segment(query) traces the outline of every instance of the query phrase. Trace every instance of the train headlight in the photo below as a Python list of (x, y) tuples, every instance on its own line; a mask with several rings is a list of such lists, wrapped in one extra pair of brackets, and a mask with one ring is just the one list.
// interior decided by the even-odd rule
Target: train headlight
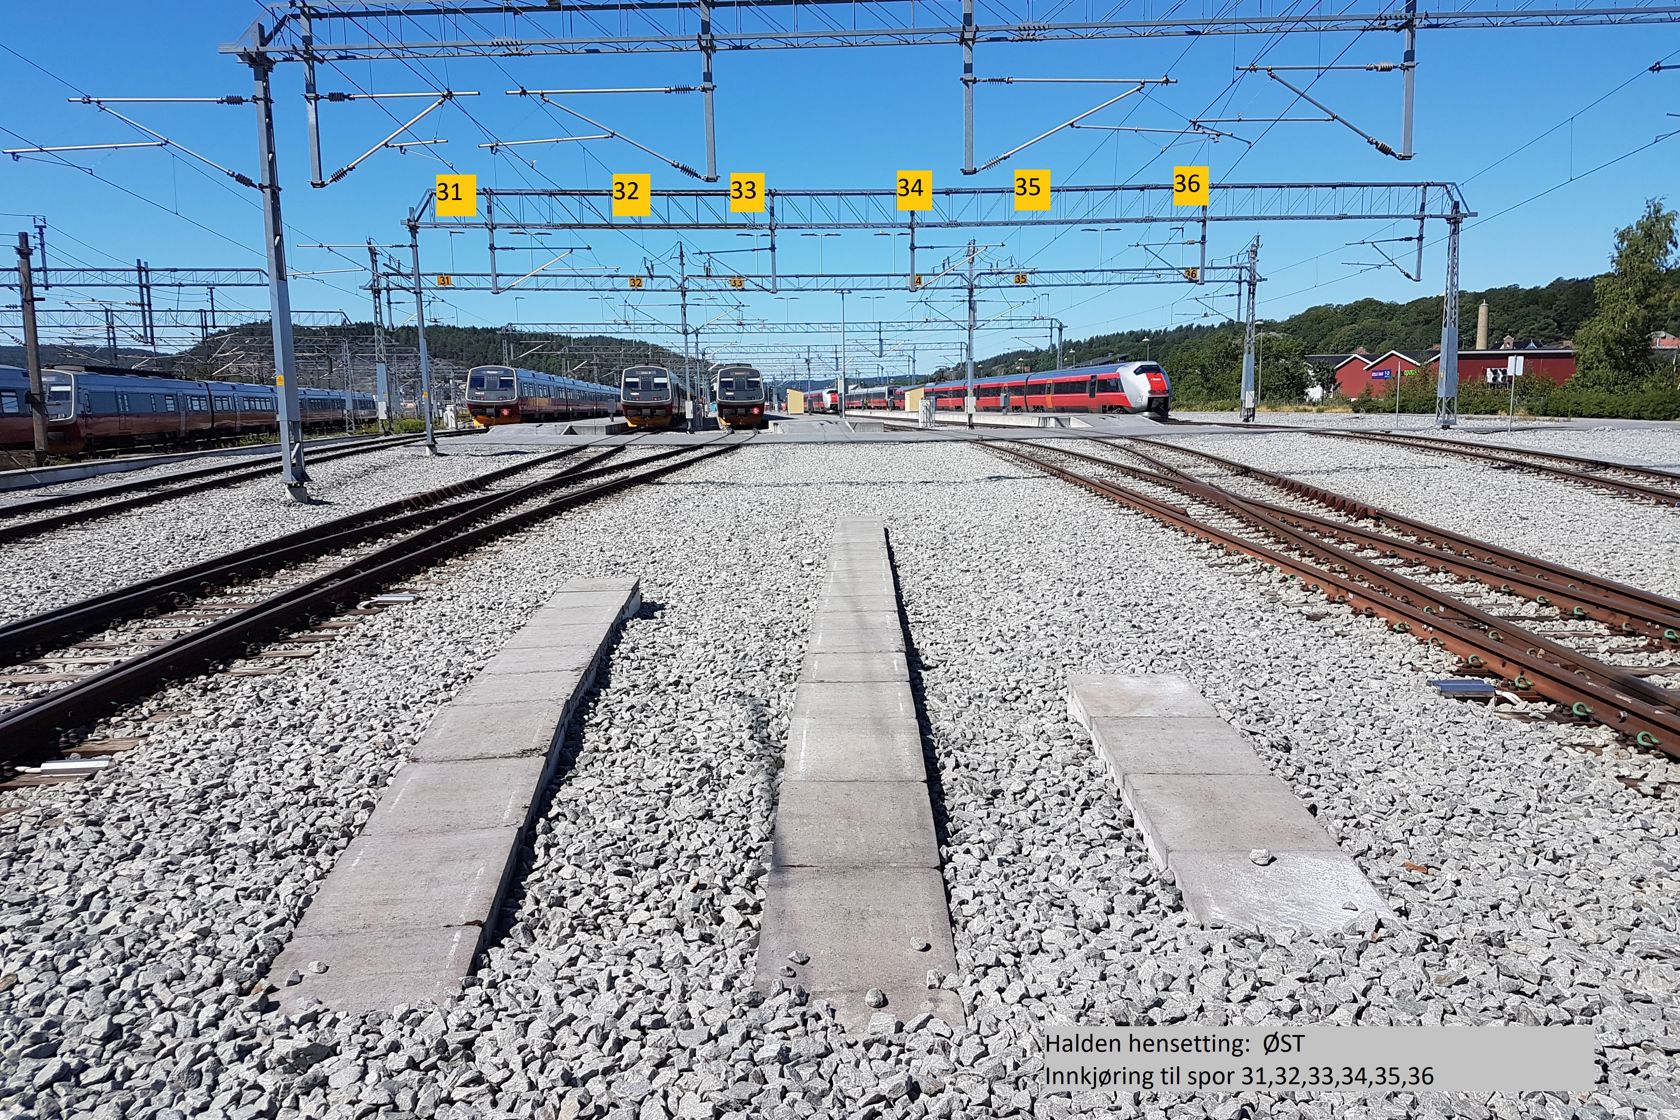
[(510, 409), (505, 407), (500, 410), (500, 416), (506, 417), (510, 415)]

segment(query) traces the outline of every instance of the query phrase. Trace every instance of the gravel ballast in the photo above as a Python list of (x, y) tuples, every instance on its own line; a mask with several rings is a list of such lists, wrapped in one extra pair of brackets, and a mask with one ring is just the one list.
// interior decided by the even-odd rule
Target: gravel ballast
[[(1453, 456), (1360, 441), (1276, 432), (1223, 436), (1172, 437), (1172, 443), (1280, 473), (1454, 531), (1674, 597), (1680, 597), (1680, 553), (1672, 545), (1680, 531), (1680, 510), (1518, 470), (1494, 471), (1480, 463)], [(1607, 437), (1571, 454), (1612, 453), (1614, 437)], [(1085, 448), (1105, 455), (1114, 450)]]
[[(0, 1114), (39, 1116), (803, 1117), (808, 1116), (1618, 1116), (1680, 1106), (1672, 1065), (1680, 1023), (1675, 938), (1676, 800), (1645, 797), (1616, 780), (1627, 762), (1580, 753), (1562, 728), (1515, 724), (1439, 699), (1424, 681), (1447, 667), (1426, 649), (1116, 507), (966, 446), (750, 448), (573, 514), (432, 576), (418, 603), (385, 611), (279, 677), (209, 679), (172, 688), (111, 726), (118, 733), (150, 711), (178, 711), (94, 781), (4, 795), (0, 839)], [(943, 852), (969, 1029), (881, 1017), (871, 1037), (845, 1037), (819, 1008), (749, 991), (764, 851), (786, 723), (833, 519), (875, 515), (888, 523), (929, 723), (948, 842)], [(497, 942), (458, 1003), (357, 1019), (266, 1011), (249, 992), (424, 723), (567, 577), (639, 574), (645, 610), (627, 623), (599, 688), (575, 726)], [(1362, 915), (1337, 937), (1281, 940), (1193, 926), (1148, 858), (1086, 736), (1068, 717), (1062, 690), (1069, 671), (1185, 673), (1307, 803), (1397, 911), (1390, 924)], [(1041, 1096), (1034, 1028), (1047, 1019), (1145, 1023), (1594, 1023), (1610, 1079), (1592, 1098)]]
[(146, 578), (409, 495), (471, 479), (537, 452), (471, 448), (463, 441), (445, 441), (445, 454), (430, 456), (423, 446), (408, 445), (308, 466), (312, 504), (293, 502), (275, 474), (194, 495), (181, 497), (0, 546), (0, 624), (58, 607)]

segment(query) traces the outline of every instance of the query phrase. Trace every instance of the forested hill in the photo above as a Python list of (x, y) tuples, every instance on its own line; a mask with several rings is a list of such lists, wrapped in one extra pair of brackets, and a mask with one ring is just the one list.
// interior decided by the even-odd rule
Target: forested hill
[[(1362, 346), (1375, 355), (1391, 350), (1424, 351), (1440, 340), (1442, 298), (1437, 294), (1402, 303), (1368, 299), (1340, 305), (1320, 304), (1280, 320), (1260, 320), (1267, 334), (1285, 336), (1305, 354), (1350, 353)], [(1477, 306), (1484, 298), (1490, 307), (1490, 342), (1496, 347), (1507, 333), (1522, 343), (1550, 344), (1570, 338), (1593, 311), (1592, 279), (1557, 279), (1542, 287), (1505, 287), (1460, 294), (1461, 340), (1466, 348), (1474, 344)], [(1240, 332), (1240, 326), (1210, 317), (1208, 323), (1126, 331), (1065, 342), (1062, 364), (1071, 366), (1113, 358), (1151, 358), (1173, 369), (1178, 351), (1204, 348), (1214, 335)], [(977, 362), (977, 372), (1000, 373), (1019, 369), (1023, 362), (1032, 370), (1054, 368), (1054, 349), (1010, 351)]]

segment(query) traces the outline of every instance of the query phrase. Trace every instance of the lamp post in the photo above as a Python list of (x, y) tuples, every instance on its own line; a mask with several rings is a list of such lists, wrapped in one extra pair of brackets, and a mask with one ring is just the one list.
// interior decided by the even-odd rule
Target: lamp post
[(822, 275), (825, 271), (823, 264), (823, 239), (841, 236), (838, 232), (804, 232), (799, 236), (817, 239), (818, 261), (818, 273)]

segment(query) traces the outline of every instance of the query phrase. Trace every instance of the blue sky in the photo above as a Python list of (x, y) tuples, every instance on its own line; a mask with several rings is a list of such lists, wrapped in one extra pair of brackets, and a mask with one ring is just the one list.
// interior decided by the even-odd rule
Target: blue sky
[[(1209, 163), (1214, 181), (1455, 180), (1482, 217), (1465, 228), (1461, 282), (1472, 289), (1588, 274), (1605, 266), (1613, 231), (1675, 182), (1680, 138), (1641, 148), (1680, 124), (1680, 72), (1645, 73), (1658, 58), (1680, 62), (1680, 27), (1421, 32), (1415, 160), (1400, 164), (1334, 123), (1231, 126), (1254, 142), (1183, 143), (1162, 152), (1160, 135), (1066, 130), (981, 176), (962, 177), (960, 52), (954, 47), (739, 52), (720, 56), (716, 67), (719, 169), (764, 171), (771, 187), (887, 186), (898, 167), (932, 167), (936, 185), (1007, 185), (1011, 166), (1051, 167), (1057, 183), (1165, 182), (1174, 163)], [(210, 96), (251, 92), (248, 70), (216, 50), (262, 12), (253, 0), (178, 0), (164, 7), (92, 0), (79, 6), (10, 4), (0, 44), (0, 147), (142, 140), (132, 129), (66, 96)], [(189, 160), (152, 149), (0, 161), (0, 213), (19, 230), (25, 214), (46, 214), (58, 262), (110, 265), (144, 258), (156, 267), (260, 266), (261, 223), (254, 193)], [(537, 165), (479, 150), (487, 132), (506, 140), (557, 135), (554, 114), (501, 91), (514, 87), (671, 85), (697, 81), (697, 61), (682, 55), (617, 57), (357, 64), (321, 74), (321, 90), (479, 89), (483, 95), (433, 113), (415, 134), (450, 142), (431, 150), (491, 186), (605, 187), (610, 170), (652, 172), (655, 190), (700, 185), (617, 140), (523, 149)], [(1236, 76), (1237, 65), (1398, 61), (1400, 36), (1375, 34), (1181, 39), (979, 47), (976, 72), (985, 75), (1172, 76), (1177, 82), (1104, 111), (1089, 122), (1175, 129), (1213, 105), (1223, 117), (1313, 113), (1262, 75)], [(381, 151), (332, 188), (309, 187), (300, 69), (282, 66), (277, 79), (285, 211), (293, 242), (399, 241), (404, 210), (445, 166), (427, 154)], [(1440, 292), (1443, 270), (1438, 229), (1432, 229), (1422, 285), (1352, 264), (1372, 254), (1345, 242), (1413, 231), (1347, 224), (1216, 228), (1210, 258), (1238, 253), (1255, 231), (1263, 237), (1261, 315), (1278, 317), (1312, 304), (1375, 297), (1406, 299)], [(1205, 312), (1188, 288), (1062, 289), (986, 302), (981, 315), (1045, 313), (1066, 321), (1068, 336), (1189, 321)], [(983, 161), (1112, 95), (1112, 86), (981, 86), (975, 154)], [(502, 295), (452, 293), (432, 314), (463, 325), (600, 319), (605, 305), (675, 321), (671, 296)], [(578, 99), (572, 104), (651, 147), (695, 166), (703, 161), (698, 97), (652, 95)], [(227, 167), (255, 170), (255, 125), (250, 107), (142, 105), (123, 111)], [(1062, 268), (1151, 264), (1134, 240), (1166, 240), (1166, 229), (1135, 227), (1119, 233), (1011, 234), (993, 255)], [(1336, 71), (1312, 91), (1369, 132), (1398, 140), (1400, 76)], [(396, 126), (381, 106), (324, 105), (326, 163), (336, 168)], [(678, 234), (629, 230), (590, 234), (580, 264), (625, 265), (670, 253)], [(294, 283), (295, 308), (344, 310), (365, 319), (362, 278), (344, 272)], [(886, 272), (895, 240), (860, 234), (820, 241), (824, 267)], [(778, 319), (837, 319), (839, 297), (804, 293), (796, 302), (748, 295), (748, 313)], [(483, 268), (482, 239), (431, 234), (424, 245), (428, 270)], [(848, 300), (849, 319), (919, 317), (906, 296)], [(365, 260), (295, 247), (295, 270), (346, 269)], [(818, 241), (787, 239), (782, 270), (816, 271)], [(981, 339), (982, 354), (1045, 338), (994, 330)], [(225, 296), (255, 307), (265, 301), (256, 291)], [(424, 102), (385, 103), (404, 118)]]

